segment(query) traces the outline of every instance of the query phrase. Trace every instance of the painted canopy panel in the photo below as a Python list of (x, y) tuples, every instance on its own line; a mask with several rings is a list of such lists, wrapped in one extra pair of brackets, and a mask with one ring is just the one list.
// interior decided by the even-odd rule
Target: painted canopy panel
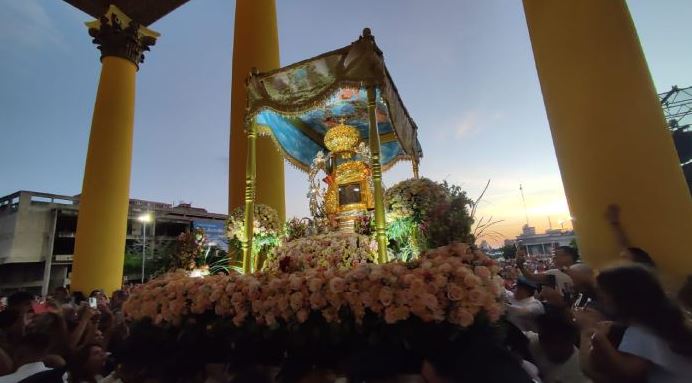
[(247, 123), (259, 124), (261, 133), (271, 134), (288, 160), (301, 169), (307, 170), (318, 151), (326, 151), (323, 142), (324, 135), (330, 127), (341, 122), (358, 128), (364, 141), (369, 138), (369, 126), (366, 85), (376, 86), (376, 116), (382, 144), (381, 162), (385, 169), (399, 160), (418, 160), (423, 155), (417, 137), (417, 127), (406, 110), (384, 64), (381, 51), (377, 48), (371, 35), (367, 32), (360, 39), (348, 46), (268, 73), (253, 73), (248, 80), (248, 104)]

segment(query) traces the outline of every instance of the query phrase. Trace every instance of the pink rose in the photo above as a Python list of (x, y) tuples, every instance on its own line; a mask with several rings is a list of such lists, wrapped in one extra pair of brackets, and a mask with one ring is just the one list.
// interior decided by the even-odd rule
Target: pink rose
[(448, 278), (443, 275), (435, 275), (433, 280), (432, 283), (435, 288), (440, 289), (447, 285), (448, 281)]
[(470, 290), (468, 295), (468, 299), (471, 304), (476, 305), (482, 305), (484, 297), (484, 292), (479, 289), (475, 288), (471, 290)]
[(291, 274), (289, 278), (289, 287), (293, 290), (300, 290), (301, 287), (303, 282), (302, 278), (295, 274)]
[(361, 300), (365, 306), (371, 306), (372, 304), (372, 295), (367, 291), (363, 291), (365, 292), (361, 292), (360, 295)]
[(321, 289), (324, 282), (322, 279), (316, 278), (312, 278), (308, 280), (308, 288), (311, 292), (315, 292)]
[(480, 284), (480, 280), (477, 276), (472, 274), (469, 274), (464, 277), (463, 281), (465, 286), (471, 288), (478, 286)]
[(303, 323), (308, 319), (309, 315), (309, 311), (305, 309), (300, 309), (296, 314), (297, 319), (299, 323)]
[(322, 294), (318, 292), (311, 294), (309, 299), (310, 301), (311, 307), (314, 309), (319, 309), (325, 305), (326, 304), (326, 300)]
[(345, 288), (345, 280), (339, 277), (333, 277), (329, 282), (329, 287), (331, 292), (337, 294), (343, 292)]
[(303, 303), (303, 294), (300, 292), (294, 292), (294, 293), (290, 295), (290, 304), (291, 308), (295, 311), (299, 310), (302, 307)]
[(361, 280), (367, 278), (368, 274), (368, 269), (369, 271), (367, 264), (363, 264), (356, 267), (356, 268), (351, 271), (351, 275), (356, 279)]
[(461, 326), (466, 327), (470, 326), (474, 321), (474, 316), (470, 312), (465, 309), (461, 308), (457, 308), (453, 313), (451, 318), (450, 318), (452, 322)]
[(444, 273), (448, 273), (452, 270), (452, 266), (450, 264), (445, 262), (438, 266), (438, 271)]
[(437, 307), (438, 306), (438, 302), (437, 298), (433, 295), (429, 293), (425, 293), (421, 298), (423, 303), (427, 308), (432, 309)]
[(491, 273), (489, 269), (487, 267), (483, 266), (476, 266), (474, 270), (474, 273), (478, 276), (484, 279), (488, 279), (491, 277)]
[(385, 286), (380, 290), (379, 295), (379, 301), (381, 302), (383, 306), (388, 306), (392, 304), (394, 297), (394, 296), (393, 292), (391, 288)]
[(464, 292), (460, 287), (456, 285), (451, 284), (447, 286), (447, 298), (451, 301), (459, 301), (463, 298)]

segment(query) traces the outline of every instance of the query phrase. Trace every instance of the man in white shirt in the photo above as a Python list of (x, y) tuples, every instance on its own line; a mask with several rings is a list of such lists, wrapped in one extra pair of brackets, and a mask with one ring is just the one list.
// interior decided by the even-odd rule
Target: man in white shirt
[(38, 373), (51, 369), (46, 367), (42, 360), (46, 357), (47, 350), (49, 346), (50, 340), (46, 334), (32, 333), (24, 336), (15, 351), (15, 360), (18, 367), (14, 373), (8, 375), (0, 376), (0, 383), (15, 383)]
[(544, 308), (542, 303), (534, 297), (537, 286), (526, 278), (520, 277), (517, 282), (514, 292), (508, 295), (507, 304), (507, 320), (516, 326), (522, 331), (537, 331), (536, 323), (536, 319), (545, 312)]

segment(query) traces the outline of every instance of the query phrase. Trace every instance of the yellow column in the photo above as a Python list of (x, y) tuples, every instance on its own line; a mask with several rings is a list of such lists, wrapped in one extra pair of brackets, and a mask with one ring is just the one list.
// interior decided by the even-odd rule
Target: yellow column
[[(157, 34), (147, 30), (149, 37), (142, 37), (142, 28), (133, 24), (129, 27), (129, 20), (123, 14), (116, 14), (116, 18), (111, 18), (114, 14), (110, 10), (108, 17), (89, 24), (90, 32), (102, 53), (102, 66), (93, 115), (81, 195), (71, 280), (71, 290), (87, 293), (99, 287), (109, 293), (121, 287), (127, 223), (134, 112), (135, 84), (137, 65), (142, 59), (142, 51), (154, 42), (152, 36)], [(114, 23), (120, 24), (121, 28), (113, 28)]]
[[(244, 122), (246, 103), (246, 93), (245, 82), (253, 67), (261, 71), (268, 71), (279, 67), (279, 50), (275, 0), (236, 0), (231, 97), (231, 125), (229, 165), (229, 211), (243, 205), (245, 184), (245, 162), (247, 155), (247, 145), (244, 132)], [(285, 219), (284, 176), (284, 166), (282, 157), (270, 137), (257, 137), (257, 159), (256, 198), (258, 203), (266, 204), (277, 210), (282, 221)]]
[(648, 251), (663, 271), (677, 278), (692, 273), (692, 258), (689, 253), (692, 242), (692, 203), (678, 160), (632, 20), (624, 0), (524, 0), (524, 6), (536, 64), (560, 169), (581, 252), (587, 262), (600, 266), (616, 259), (618, 252), (616, 241), (603, 216), (608, 203), (618, 203), (622, 208), (622, 223), (635, 245)]
[(388, 243), (385, 230), (386, 226), (384, 206), (384, 196), (382, 184), (382, 175), (380, 155), (380, 140), (376, 117), (376, 86), (367, 86), (369, 124), (369, 141), (371, 156), (371, 160), (375, 205), (375, 218), (376, 238), (378, 245), (378, 255), (377, 259), (378, 263), (384, 263), (388, 261), (387, 252), (387, 247)]

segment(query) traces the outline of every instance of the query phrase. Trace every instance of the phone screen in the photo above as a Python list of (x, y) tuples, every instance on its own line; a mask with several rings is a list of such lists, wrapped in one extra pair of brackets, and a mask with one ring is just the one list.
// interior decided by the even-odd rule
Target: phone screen
[(91, 297), (88, 299), (89, 305), (91, 308), (97, 308), (97, 302), (96, 298), (92, 297)]

